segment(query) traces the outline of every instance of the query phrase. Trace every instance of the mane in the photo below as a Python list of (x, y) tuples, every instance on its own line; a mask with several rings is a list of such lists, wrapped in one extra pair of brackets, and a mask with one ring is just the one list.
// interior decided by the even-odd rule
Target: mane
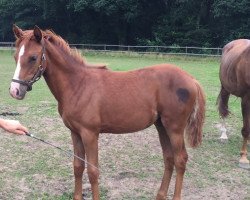
[(50, 42), (59, 47), (65, 52), (71, 56), (78, 62), (81, 64), (85, 65), (86, 64), (86, 60), (82, 57), (81, 53), (75, 48), (70, 48), (69, 44), (60, 36), (55, 34), (54, 32), (50, 30), (47, 30), (43, 32), (44, 36), (44, 38), (49, 40)]
[[(70, 48), (69, 44), (61, 37), (60, 36), (55, 34), (54, 32), (50, 30), (45, 30), (47, 31), (42, 31), (44, 39), (48, 39), (51, 43), (62, 49), (66, 54), (68, 54), (73, 57), (73, 59), (77, 62), (81, 64), (86, 65), (86, 61), (82, 56), (80, 52), (75, 48)], [(33, 33), (33, 30), (25, 30), (24, 32), (23, 30), (23, 35), (21, 38), (17, 38), (15, 43), (16, 47), (20, 45), (21, 41), (25, 39), (30, 40), (35, 40)]]

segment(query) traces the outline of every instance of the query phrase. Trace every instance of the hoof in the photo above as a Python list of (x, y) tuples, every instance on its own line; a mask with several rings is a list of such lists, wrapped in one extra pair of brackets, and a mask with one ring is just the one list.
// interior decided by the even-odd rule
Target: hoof
[(241, 163), (240, 161), (239, 166), (241, 168), (246, 169), (250, 169), (250, 164), (248, 163)]

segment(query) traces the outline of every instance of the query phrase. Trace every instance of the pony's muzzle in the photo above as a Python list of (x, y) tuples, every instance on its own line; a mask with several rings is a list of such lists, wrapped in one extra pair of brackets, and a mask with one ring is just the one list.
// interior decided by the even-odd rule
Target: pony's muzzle
[(11, 96), (16, 99), (21, 100), (24, 98), (28, 88), (27, 87), (27, 86), (17, 83), (13, 82), (12, 81), (9, 89), (9, 91)]

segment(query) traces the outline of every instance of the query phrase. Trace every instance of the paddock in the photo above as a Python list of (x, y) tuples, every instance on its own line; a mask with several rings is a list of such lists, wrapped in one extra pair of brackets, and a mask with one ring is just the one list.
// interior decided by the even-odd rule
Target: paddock
[[(85, 56), (89, 62), (98, 63), (106, 63), (112, 70), (127, 70), (159, 63), (174, 63), (193, 75), (201, 84), (205, 90), (207, 102), (203, 142), (200, 148), (194, 149), (188, 149), (189, 156), (182, 194), (184, 199), (217, 199), (221, 200), (228, 199), (241, 200), (249, 199), (250, 187), (249, 171), (238, 167), (239, 151), (242, 139), (241, 134), (242, 120), (239, 99), (232, 96), (229, 105), (232, 115), (225, 121), (228, 129), (229, 140), (226, 144), (219, 141), (220, 134), (219, 127), (221, 122), (217, 111), (216, 100), (220, 87), (218, 75), (219, 69), (219, 58), (179, 56), (130, 55), (105, 53), (86, 53)], [(73, 190), (73, 177), (72, 158), (40, 142), (28, 137), (11, 135), (1, 130), (0, 138), (1, 142), (0, 149), (0, 170), (1, 174), (0, 185), (0, 199), (71, 199)], [(163, 171), (163, 165), (160, 145), (157, 133), (153, 126), (140, 133), (135, 134), (117, 135), (101, 134), (99, 141), (100, 175), (101, 199), (113, 200), (144, 199), (153, 199), (159, 186)], [(0, 89), (0, 117), (4, 118), (17, 119), (27, 126), (33, 134), (65, 149), (72, 149), (70, 134), (63, 124), (57, 112), (57, 104), (43, 80), (35, 84), (32, 92), (28, 94), (24, 101), (16, 101), (11, 98), (8, 91), (9, 86), (15, 67), (14, 59), (9, 52), (0, 51), (0, 78), (1, 82)], [(170, 199), (173, 192), (174, 184), (171, 184), (170, 193)], [(86, 199), (90, 198), (90, 190), (86, 194)], [(89, 188), (88, 182), (82, 187)]]

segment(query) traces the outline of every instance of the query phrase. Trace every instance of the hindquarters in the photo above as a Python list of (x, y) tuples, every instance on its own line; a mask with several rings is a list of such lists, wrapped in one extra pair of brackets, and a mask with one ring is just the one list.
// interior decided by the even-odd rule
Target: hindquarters
[(179, 69), (168, 69), (168, 76), (170, 77), (165, 76), (165, 80), (169, 80), (163, 84), (165, 90), (160, 95), (161, 111), (159, 111), (164, 126), (169, 130), (174, 132), (176, 131), (184, 133), (185, 130), (190, 147), (197, 147), (201, 143), (202, 139), (202, 129), (205, 116), (205, 96), (203, 91), (199, 83), (195, 79), (185, 72)]
[(249, 63), (250, 51), (250, 40), (242, 39), (238, 40), (236, 40), (231, 42), (224, 46), (221, 59), (219, 75), (220, 81), (223, 88), (228, 92), (236, 96), (241, 97), (249, 90), (250, 86), (250, 72), (249, 67), (250, 61)]
[(219, 74), (221, 85), (221, 89), (217, 99), (217, 103), (220, 116), (223, 118), (227, 117), (229, 113), (228, 108), (228, 102), (230, 94), (232, 94), (238, 97), (243, 97), (248, 91), (250, 87), (250, 72), (249, 67), (250, 45), (250, 41), (245, 39), (238, 39), (240, 40), (235, 40), (231, 42), (224, 46), (221, 59), (220, 70)]
[(171, 177), (174, 169), (176, 170), (176, 176), (175, 189), (173, 199), (181, 199), (181, 192), (184, 174), (186, 169), (186, 164), (188, 159), (188, 155), (185, 147), (184, 136), (184, 131), (186, 133), (189, 144), (192, 147), (196, 147), (202, 142), (202, 130), (205, 114), (205, 96), (201, 87), (197, 81), (181, 70), (169, 69), (168, 72), (169, 77), (166, 75), (160, 75), (160, 80), (163, 76), (165, 81), (161, 80), (161, 92), (159, 92), (159, 98), (160, 104), (159, 117), (155, 124), (158, 131), (163, 154), (165, 167), (161, 185), (157, 195), (156, 200), (161, 200), (166, 199)]

